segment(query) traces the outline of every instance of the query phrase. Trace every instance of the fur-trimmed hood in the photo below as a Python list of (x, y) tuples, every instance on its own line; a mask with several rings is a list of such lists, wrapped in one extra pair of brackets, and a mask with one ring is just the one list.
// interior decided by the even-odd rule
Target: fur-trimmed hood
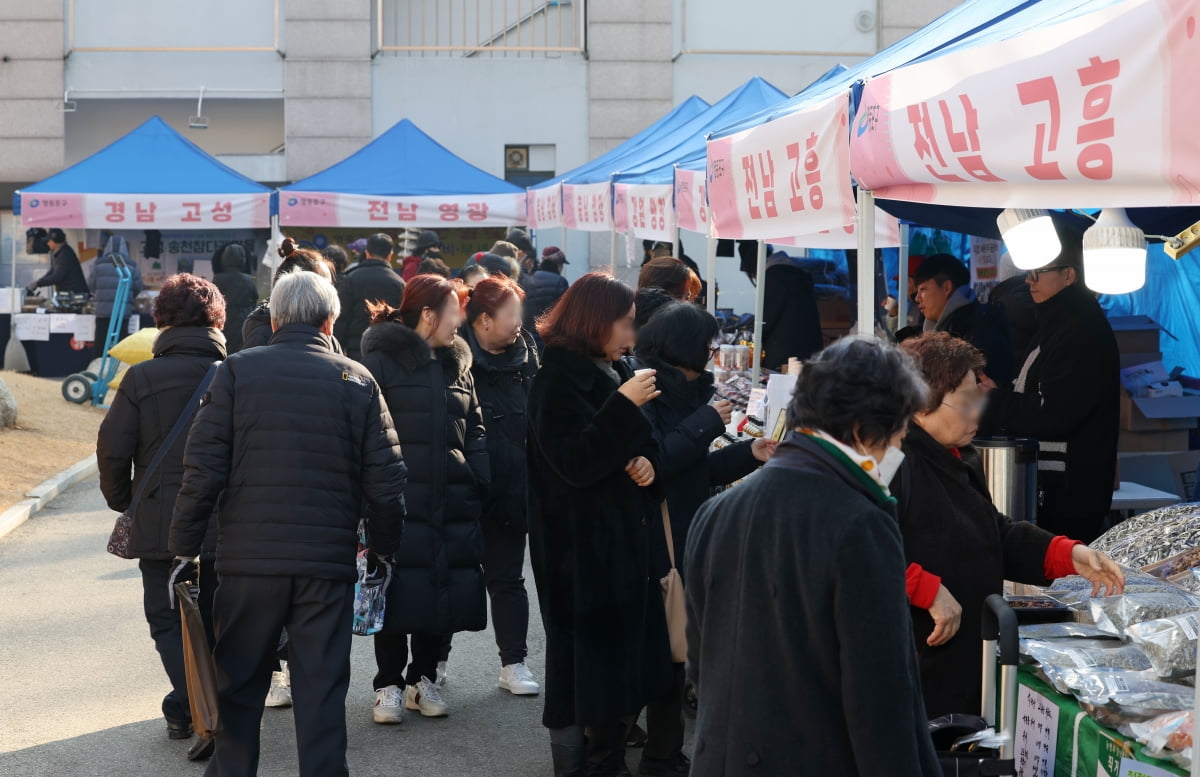
[(407, 372), (416, 372), (436, 358), (447, 368), (448, 378), (451, 374), (457, 379), (468, 373), (472, 365), (471, 347), (460, 337), (456, 336), (451, 345), (434, 352), (426, 340), (402, 323), (389, 321), (370, 326), (362, 337), (361, 348), (363, 356), (378, 351), (395, 359), (399, 366)]

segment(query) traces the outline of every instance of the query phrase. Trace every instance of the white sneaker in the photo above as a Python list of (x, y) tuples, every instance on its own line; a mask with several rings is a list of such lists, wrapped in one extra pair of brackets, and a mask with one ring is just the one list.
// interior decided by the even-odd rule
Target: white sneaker
[(374, 722), (378, 724), (398, 724), (402, 723), (403, 712), (402, 695), (401, 689), (395, 685), (390, 685), (376, 691), (376, 698), (373, 710)]
[(524, 662), (504, 666), (499, 676), (499, 687), (515, 695), (521, 696), (528, 695), (538, 695), (540, 691), (540, 686), (534, 678), (532, 673)]
[(435, 682), (438, 687), (444, 687), (448, 679), (448, 665), (446, 661), (437, 662)]
[(290, 687), (290, 672), (287, 662), (280, 662), (283, 667), (282, 671), (276, 671), (272, 673), (271, 683), (265, 703), (265, 707), (276, 708), (284, 708), (291, 707), (293, 703)]
[(408, 686), (406, 694), (406, 707), (410, 710), (418, 710), (425, 717), (443, 717), (448, 715), (448, 706), (441, 697), (439, 687), (427, 678), (423, 676), (415, 686)]

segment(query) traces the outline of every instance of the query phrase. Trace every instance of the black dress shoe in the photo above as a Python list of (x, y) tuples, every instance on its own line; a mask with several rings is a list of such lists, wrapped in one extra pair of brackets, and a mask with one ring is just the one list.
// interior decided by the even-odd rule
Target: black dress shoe
[(215, 750), (215, 739), (208, 737), (200, 737), (189, 749), (187, 753), (187, 759), (190, 761), (202, 761), (211, 758)]
[(638, 777), (687, 777), (690, 772), (691, 763), (689, 757), (679, 752), (672, 758), (664, 760), (643, 758), (639, 764)]
[(168, 737), (172, 740), (179, 740), (188, 739), (192, 737), (194, 733), (193, 727), (190, 721), (184, 722), (178, 722), (167, 720), (167, 729)]

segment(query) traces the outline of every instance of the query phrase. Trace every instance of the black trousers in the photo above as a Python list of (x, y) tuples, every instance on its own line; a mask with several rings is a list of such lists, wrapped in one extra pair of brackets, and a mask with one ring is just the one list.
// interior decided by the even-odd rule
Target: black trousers
[(108, 328), (112, 317), (101, 317), (97, 316), (95, 323), (95, 331), (93, 345), (93, 358), (101, 358), (104, 354)]
[[(164, 717), (171, 723), (185, 723), (191, 720), (183, 659), (181, 619), (178, 609), (172, 609), (168, 596), (168, 582), (172, 560), (160, 560), (140, 559), (139, 563), (143, 584), (143, 603), (145, 616), (157, 651), (172, 688), (163, 700), (162, 709)], [(217, 580), (212, 562), (201, 562), (198, 606), (205, 624), (210, 645), (214, 644), (213, 625), (213, 594)]]
[(221, 575), (214, 606), (217, 639), (214, 654), (218, 670), (219, 712), (223, 730), (216, 738), (216, 751), (205, 777), (253, 777), (258, 771), (261, 721), (282, 628), (287, 627), (293, 708), (301, 777), (346, 777), (349, 773), (346, 758), (345, 700), (349, 686), (353, 583), (302, 577)]
[(491, 601), (491, 617), (502, 666), (524, 662), (527, 655), (527, 635), (529, 623), (529, 601), (523, 576), (526, 542), (526, 533), (495, 521), (484, 520), (483, 524), (484, 544), (483, 578)]
[(392, 685), (400, 686), (416, 685), (423, 676), (433, 682), (436, 675), (436, 667), (444, 649), (448, 652), (449, 637), (440, 634), (416, 633), (411, 634), (411, 664), (409, 664), (409, 635), (401, 633), (377, 633), (374, 637), (374, 647), (377, 665), (377, 671), (373, 687), (377, 690)]
[(675, 682), (674, 686), (664, 697), (646, 706), (646, 718), (647, 738), (643, 753), (644, 758), (655, 760), (667, 760), (673, 758), (683, 750), (685, 725), (683, 711), (685, 687), (684, 676), (684, 664), (673, 664)]

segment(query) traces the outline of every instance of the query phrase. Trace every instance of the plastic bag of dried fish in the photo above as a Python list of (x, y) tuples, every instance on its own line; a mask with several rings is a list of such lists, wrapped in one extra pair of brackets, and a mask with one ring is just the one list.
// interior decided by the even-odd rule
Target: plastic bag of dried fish
[(1119, 564), (1140, 568), (1156, 563), (1187, 550), (1200, 547), (1200, 504), (1182, 504), (1151, 511), (1122, 522), (1090, 544), (1092, 548), (1106, 553)]
[(1146, 653), (1152, 664), (1155, 672), (1160, 678), (1175, 679), (1194, 674), (1196, 669), (1197, 638), (1200, 633), (1200, 612), (1191, 612), (1167, 618), (1131, 625), (1126, 630), (1127, 636)]
[(1051, 623), (1022, 625), (1019, 629), (1019, 634), (1022, 639), (1035, 640), (1081, 639), (1116, 640), (1116, 636), (1103, 631), (1096, 626), (1074, 622), (1059, 622)]
[(1046, 679), (1061, 693), (1071, 693), (1065, 674), (1073, 670), (1104, 668), (1112, 670), (1143, 671), (1151, 669), (1151, 663), (1143, 651), (1135, 645), (1106, 640), (1047, 640), (1023, 639), (1020, 643), (1020, 653), (1036, 661)]
[(1064, 683), (1080, 702), (1097, 706), (1112, 705), (1138, 715), (1150, 712), (1157, 716), (1166, 711), (1190, 709), (1195, 703), (1194, 693), (1186, 687), (1163, 681), (1148, 671), (1133, 671), (1103, 667), (1066, 669), (1063, 673)]
[[(1047, 596), (1068, 607), (1086, 609), (1089, 602), (1094, 598), (1105, 598), (1103, 597), (1092, 597), (1092, 588), (1052, 592), (1047, 592)], [(1172, 594), (1182, 592), (1179, 587), (1165, 580), (1157, 580), (1152, 583), (1143, 583), (1127, 584), (1124, 590), (1124, 595), (1134, 594), (1165, 593)]]
[(1155, 593), (1136, 593), (1090, 600), (1090, 609), (1096, 625), (1103, 630), (1115, 635), (1124, 636), (1127, 628), (1134, 624), (1171, 617), (1200, 609), (1200, 596), (1175, 590)]

